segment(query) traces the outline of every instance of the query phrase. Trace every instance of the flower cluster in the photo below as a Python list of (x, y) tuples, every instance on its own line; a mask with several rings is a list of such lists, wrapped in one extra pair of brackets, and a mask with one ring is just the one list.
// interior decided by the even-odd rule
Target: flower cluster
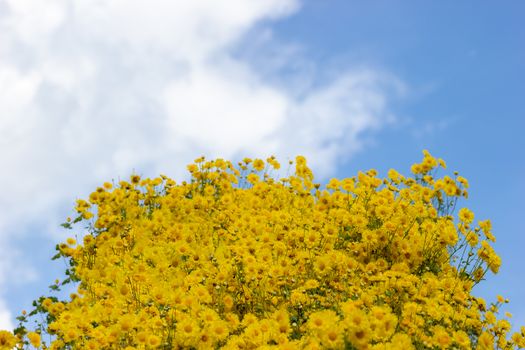
[[(14, 346), (53, 349), (429, 349), (437, 348), (476, 349), (512, 349), (525, 346), (525, 326), (520, 333), (509, 334), (511, 326), (507, 318), (498, 318), (498, 308), (507, 301), (501, 297), (491, 305), (471, 294), (473, 286), (482, 280), (488, 271), (497, 272), (502, 262), (489, 243), (494, 241), (489, 220), (474, 223), (474, 214), (466, 208), (460, 209), (455, 219), (457, 198), (467, 196), (468, 181), (460, 176), (435, 178), (437, 169), (446, 165), (425, 151), (423, 161), (412, 167), (413, 176), (406, 177), (391, 169), (385, 179), (378, 178), (376, 171), (360, 172), (353, 178), (331, 179), (324, 188), (316, 184), (303, 156), (290, 163), (295, 169), (293, 175), (277, 180), (273, 172), (281, 167), (276, 159), (245, 159), (236, 166), (222, 159), (210, 161), (200, 158), (188, 167), (192, 181), (177, 183), (164, 175), (150, 180), (133, 174), (128, 182), (105, 183), (86, 199), (77, 201), (78, 222), (87, 223), (86, 231), (57, 246), (58, 255), (68, 261), (67, 278), (63, 283), (78, 282), (77, 291), (64, 301), (54, 297), (42, 297), (34, 302), (35, 310), (19, 319), (23, 322), (14, 333), (0, 332), (0, 349), (9, 349)], [(24, 325), (28, 316), (41, 313), (42, 320), (32, 333)], [(77, 229), (71, 221), (63, 226)]]

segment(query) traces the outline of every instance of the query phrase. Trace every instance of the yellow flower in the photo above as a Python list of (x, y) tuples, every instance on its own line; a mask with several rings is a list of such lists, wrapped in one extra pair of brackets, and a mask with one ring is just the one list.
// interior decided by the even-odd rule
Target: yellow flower
[(455, 179), (460, 183), (466, 188), (470, 187), (469, 186), (469, 184), (467, 180), (468, 179), (463, 178), (465, 177), (459, 176)]
[[(78, 200), (75, 208), (82, 217), (67, 222), (84, 221), (86, 231), (78, 242), (71, 237), (57, 247), (69, 267), (68, 278), (79, 285), (67, 302), (48, 297), (37, 300), (41, 315), (36, 315), (38, 331), (51, 334), (49, 349), (63, 349), (69, 346), (94, 350), (119, 347), (126, 349), (163, 347), (206, 349), (226, 348), (230, 349), (338, 349), (350, 345), (357, 349), (414, 349), (414, 343), (421, 347), (470, 349), (471, 345), (489, 349), (496, 344), (501, 348), (519, 347), (525, 340), (523, 334), (510, 335), (511, 325), (507, 319), (498, 319), (498, 307), (506, 300), (501, 297), (488, 308), (471, 294), (472, 288), (484, 278), (487, 271), (498, 272), (502, 261), (490, 244), (495, 240), (489, 220), (480, 222), (478, 227), (473, 227), (474, 213), (466, 208), (460, 209), (455, 220), (450, 211), (469, 184), (463, 177), (440, 176), (436, 170), (445, 163), (424, 150), (422, 161), (412, 167), (415, 176), (405, 177), (391, 168), (387, 178), (379, 178), (376, 170), (357, 172), (357, 176), (331, 180), (324, 186), (313, 183), (314, 175), (303, 156), (295, 157), (295, 173), (283, 178), (259, 172), (280, 168), (275, 158), (247, 159), (237, 165), (222, 159), (207, 161), (203, 156), (187, 167), (192, 178), (178, 183), (164, 175), (150, 179), (132, 175), (130, 182), (120, 181), (118, 187), (105, 183), (90, 195), (88, 200)], [(0, 349), (11, 349), (18, 339), (8, 332), (0, 332)], [(38, 344), (37, 333), (29, 329), (24, 332), (31, 343)]]
[(371, 336), (370, 330), (367, 328), (361, 327), (357, 327), (359, 328), (351, 328), (347, 331), (346, 336), (349, 341), (357, 347), (360, 348), (365, 348), (367, 343), (368, 343)]
[(197, 172), (198, 170), (198, 166), (195, 164), (191, 164), (187, 166), (187, 170), (191, 173), (192, 173), (192, 174)]
[(494, 346), (494, 340), (492, 336), (488, 333), (484, 332), (479, 336), (478, 340), (477, 347), (476, 349), (481, 350), (493, 350)]
[(321, 338), (321, 342), (324, 347), (330, 349), (336, 349), (341, 348), (344, 344), (344, 330), (341, 326), (337, 325), (328, 329), (322, 333)]
[(136, 185), (137, 184), (138, 184), (140, 180), (140, 176), (138, 175), (132, 175), (131, 178), (131, 183)]
[(252, 184), (255, 184), (260, 181), (259, 175), (255, 174), (256, 173), (252, 173), (247, 176), (247, 181)]
[(453, 337), (453, 341), (458, 344), (461, 349), (470, 349), (471, 342), (467, 334), (463, 331), (455, 331)]
[(494, 254), (491, 254), (489, 258), (488, 265), (490, 269), (493, 273), (497, 273), (498, 272), (501, 265), (501, 258), (497, 255), (493, 253)]
[(177, 333), (184, 339), (190, 339), (197, 336), (200, 331), (200, 328), (197, 323), (193, 320), (189, 319), (186, 319), (177, 324)]
[(253, 168), (257, 171), (262, 171), (264, 169), (265, 165), (263, 160), (259, 159), (255, 159), (253, 162)]
[(470, 210), (466, 208), (463, 208), (459, 210), (459, 215), (458, 213), (459, 218), (462, 222), (466, 224), (470, 224), (473, 222), (474, 218), (474, 214)]
[(314, 313), (310, 315), (308, 322), (308, 327), (312, 330), (320, 331), (324, 331), (334, 324), (338, 319), (338, 318), (335, 312), (331, 310), (326, 310), (320, 311)]
[(120, 328), (122, 332), (129, 332), (134, 326), (134, 320), (132, 316), (130, 315), (126, 316), (123, 316), (120, 321)]
[(2, 330), (0, 330), (0, 350), (11, 350), (17, 343), (17, 339), (12, 333)]
[(314, 289), (320, 286), (318, 281), (313, 279), (310, 279), (306, 281), (303, 286), (305, 290), (306, 289)]
[(452, 342), (452, 340), (450, 336), (446, 330), (443, 327), (439, 326), (434, 328), (434, 338), (435, 344), (436, 344), (441, 348), (448, 348)]
[(207, 331), (203, 330), (198, 337), (198, 342), (196, 346), (197, 350), (210, 350), (214, 349), (213, 344), (213, 340), (209, 333)]
[(219, 341), (225, 340), (229, 333), (228, 326), (228, 325), (225, 321), (219, 320), (215, 320), (210, 326), (210, 328), (211, 336)]
[(150, 335), (148, 338), (148, 345), (155, 348), (161, 345), (161, 338), (155, 335)]

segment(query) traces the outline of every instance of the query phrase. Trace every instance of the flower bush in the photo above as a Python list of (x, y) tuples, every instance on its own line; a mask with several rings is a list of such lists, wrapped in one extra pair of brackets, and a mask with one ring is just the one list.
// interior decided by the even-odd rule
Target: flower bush
[[(356, 177), (330, 180), (324, 188), (314, 182), (314, 176), (301, 155), (290, 163), (294, 174), (278, 181), (273, 173), (281, 167), (275, 158), (246, 160), (236, 165), (221, 159), (210, 161), (200, 158), (188, 167), (192, 181), (178, 183), (165, 176), (143, 180), (137, 175), (117, 184), (105, 183), (86, 199), (77, 201), (78, 218), (63, 225), (79, 233), (58, 246), (56, 258), (63, 257), (67, 263), (66, 278), (50, 287), (57, 291), (69, 283), (77, 289), (66, 299), (51, 295), (34, 301), (35, 310), (18, 317), (22, 324), (13, 332), (0, 331), (0, 349), (35, 347), (41, 349), (442, 349), (511, 349), (525, 346), (525, 327), (511, 336), (508, 317), (498, 318), (498, 310), (506, 300), (501, 297), (490, 305), (472, 294), (472, 289), (490, 271), (496, 274), (502, 262), (489, 243), (495, 241), (489, 221), (474, 222), (474, 214), (466, 207), (456, 211), (458, 197), (467, 197), (468, 181), (460, 176), (436, 177), (436, 170), (446, 164), (425, 151), (423, 161), (413, 166), (411, 178), (390, 169), (387, 179), (378, 178), (376, 171), (359, 172)], [(85, 230), (77, 229), (78, 223), (86, 223)], [(36, 319), (35, 327), (29, 327), (29, 319)]]

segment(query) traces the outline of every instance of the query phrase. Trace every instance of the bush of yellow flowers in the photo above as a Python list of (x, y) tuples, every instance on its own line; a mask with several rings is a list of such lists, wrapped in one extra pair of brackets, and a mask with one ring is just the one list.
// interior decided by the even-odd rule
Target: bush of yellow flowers
[[(489, 243), (495, 241), (489, 221), (474, 222), (474, 214), (467, 208), (456, 209), (458, 197), (467, 197), (468, 181), (457, 174), (438, 178), (436, 172), (446, 164), (425, 151), (422, 162), (412, 166), (410, 178), (391, 169), (383, 180), (374, 169), (346, 179), (332, 179), (323, 187), (316, 183), (304, 157), (298, 156), (289, 166), (287, 177), (277, 180), (275, 173), (281, 166), (276, 159), (245, 159), (236, 165), (221, 159), (210, 161), (200, 158), (188, 167), (192, 180), (179, 183), (165, 176), (152, 179), (132, 175), (128, 182), (105, 183), (85, 200), (77, 200), (78, 217), (65, 223), (65, 227), (77, 230), (78, 222), (86, 225), (76, 236), (57, 246), (57, 257), (68, 262), (65, 279), (52, 285), (50, 289), (58, 290), (70, 282), (76, 291), (67, 297), (45, 296), (34, 301), (35, 309), (19, 317), (20, 325), (14, 332), (0, 331), (0, 349), (25, 348), (52, 349), (326, 349), (513, 349), (525, 346), (525, 327), (511, 335), (510, 314), (499, 318), (498, 311), (506, 300), (502, 297), (489, 305), (482, 299), (472, 295), (472, 289), (490, 271), (496, 274), (502, 262)], [(29, 319), (35, 318), (35, 326), (29, 327)]]

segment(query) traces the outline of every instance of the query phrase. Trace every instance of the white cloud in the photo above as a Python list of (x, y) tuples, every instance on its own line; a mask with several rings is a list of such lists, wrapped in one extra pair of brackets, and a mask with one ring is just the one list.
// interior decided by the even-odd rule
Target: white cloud
[[(0, 162), (3, 170), (0, 174), (0, 256), (14, 245), (11, 236), (34, 227), (47, 234), (54, 232), (76, 197), (83, 196), (102, 181), (127, 176), (133, 168), (140, 173), (154, 174), (161, 172), (180, 178), (185, 173), (184, 165), (200, 154), (229, 158), (241, 155), (277, 155), (281, 157), (303, 154), (309, 157), (317, 173), (328, 175), (341, 159), (360, 149), (362, 133), (379, 128), (391, 120), (387, 107), (391, 87), (400, 88), (397, 81), (372, 70), (341, 71), (339, 75), (320, 84), (311, 84), (315, 79), (315, 64), (302, 57), (304, 65), (298, 64), (296, 49), (277, 44), (270, 62), (258, 61), (256, 65), (232, 52), (246, 36), (267, 35), (263, 45), (272, 46), (270, 29), (257, 26), (261, 22), (291, 15), (300, 8), (296, 0), (177, 1), (155, 0), (49, 0), (44, 3), (36, 0), (0, 0)], [(6, 281), (15, 274), (6, 267), (15, 265), (30, 275), (32, 261), (0, 264), (4, 285), (0, 285), (0, 293), (10, 293)], [(295, 79), (278, 83), (275, 73), (285, 65), (293, 66)]]
[(11, 320), (11, 315), (9, 311), (4, 304), (4, 303), (1, 299), (0, 302), (0, 330), (12, 330), (13, 328), (13, 324)]

